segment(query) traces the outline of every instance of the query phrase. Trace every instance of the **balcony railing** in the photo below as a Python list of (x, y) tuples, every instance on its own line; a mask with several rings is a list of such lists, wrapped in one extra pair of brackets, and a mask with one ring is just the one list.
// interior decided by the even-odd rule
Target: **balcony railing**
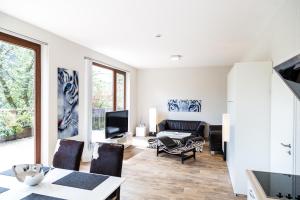
[(31, 109), (0, 109), (0, 142), (2, 142), (19, 139), (33, 136), (32, 121), (34, 115), (34, 111)]

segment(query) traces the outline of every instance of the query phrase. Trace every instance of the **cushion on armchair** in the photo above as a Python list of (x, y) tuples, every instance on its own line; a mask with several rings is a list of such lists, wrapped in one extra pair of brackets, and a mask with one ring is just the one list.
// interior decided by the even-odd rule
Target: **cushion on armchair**
[(159, 139), (167, 149), (173, 149), (177, 147), (178, 147), (180, 146), (169, 137), (165, 136), (162, 137), (159, 137)]

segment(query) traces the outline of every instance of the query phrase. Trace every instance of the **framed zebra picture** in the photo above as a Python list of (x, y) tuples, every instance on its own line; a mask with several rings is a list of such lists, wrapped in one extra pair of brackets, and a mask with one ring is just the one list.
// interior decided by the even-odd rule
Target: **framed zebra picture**
[(78, 71), (61, 68), (58, 68), (58, 125), (58, 138), (61, 139), (72, 137), (78, 135), (78, 108), (79, 92)]
[(175, 99), (172, 99), (168, 100), (168, 111), (171, 112), (201, 112), (201, 100), (187, 100)]

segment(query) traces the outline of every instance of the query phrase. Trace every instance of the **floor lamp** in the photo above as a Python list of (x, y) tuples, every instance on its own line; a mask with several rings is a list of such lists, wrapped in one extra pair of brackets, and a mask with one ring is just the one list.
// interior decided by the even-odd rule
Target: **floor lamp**
[(222, 141), (223, 145), (223, 160), (226, 161), (227, 159), (227, 143), (229, 142), (230, 138), (230, 115), (226, 113), (227, 114), (223, 114), (222, 121), (222, 137), (223, 143)]
[(157, 122), (157, 113), (156, 108), (150, 108), (149, 111), (149, 136), (156, 136), (157, 126), (156, 128)]

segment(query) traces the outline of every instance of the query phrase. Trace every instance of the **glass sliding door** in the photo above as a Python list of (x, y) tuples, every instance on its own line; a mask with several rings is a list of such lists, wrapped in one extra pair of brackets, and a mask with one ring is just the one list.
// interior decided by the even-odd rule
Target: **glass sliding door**
[(40, 138), (40, 84), (40, 45), (12, 36), (0, 32), (0, 160), (0, 169), (7, 169), (16, 164), (25, 163), (40, 163), (40, 151), (41, 147)]
[(92, 125), (92, 141), (99, 141), (104, 134), (105, 120), (105, 112), (109, 111), (113, 111), (113, 71), (112, 71), (108, 69), (96, 66), (93, 66), (92, 69)]
[(126, 73), (106, 66), (95, 63), (93, 63), (92, 68), (92, 142), (100, 141), (104, 138), (105, 124), (105, 113), (110, 111), (125, 110), (126, 108)]

